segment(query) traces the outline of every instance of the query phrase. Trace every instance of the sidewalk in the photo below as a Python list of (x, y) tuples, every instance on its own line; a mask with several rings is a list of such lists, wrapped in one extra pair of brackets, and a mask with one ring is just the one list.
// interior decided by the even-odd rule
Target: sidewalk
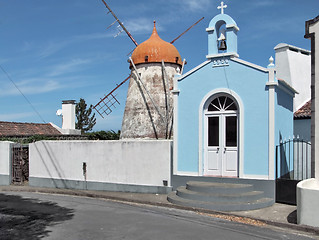
[(91, 191), (81, 190), (65, 189), (43, 188), (38, 188), (27, 186), (14, 186), (0, 186), (0, 192), (20, 191), (27, 192), (34, 192), (56, 194), (60, 194), (80, 196), (86, 197), (99, 198), (135, 203), (175, 208), (199, 212), (199, 213), (212, 215), (216, 217), (227, 219), (233, 221), (239, 221), (245, 223), (257, 225), (266, 224), (278, 227), (282, 227), (315, 234), (319, 236), (319, 228), (296, 224), (297, 220), (296, 206), (276, 203), (270, 207), (256, 210), (232, 212), (221, 212), (175, 205), (167, 201), (167, 195), (163, 194), (126, 193), (122, 192)]

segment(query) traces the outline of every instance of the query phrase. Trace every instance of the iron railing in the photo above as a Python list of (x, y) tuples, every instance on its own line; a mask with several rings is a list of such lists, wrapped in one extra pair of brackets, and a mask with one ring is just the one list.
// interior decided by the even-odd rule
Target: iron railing
[(290, 139), (285, 141), (281, 141), (279, 145), (276, 146), (276, 179), (280, 178), (281, 179), (302, 180), (306, 179), (311, 178), (311, 143), (298, 138), (293, 138), (295, 139)]

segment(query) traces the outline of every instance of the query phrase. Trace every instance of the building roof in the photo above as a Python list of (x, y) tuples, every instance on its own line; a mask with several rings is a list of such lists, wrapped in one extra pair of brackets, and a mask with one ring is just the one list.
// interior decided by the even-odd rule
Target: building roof
[(153, 62), (161, 63), (163, 59), (164, 63), (174, 63), (182, 65), (182, 60), (180, 55), (178, 51), (174, 45), (161, 39), (158, 34), (156, 28), (154, 20), (154, 26), (152, 34), (149, 39), (138, 45), (133, 52), (131, 57), (135, 65), (142, 63), (155, 63)]
[(294, 118), (311, 118), (311, 100), (310, 100), (300, 108), (294, 113)]
[(12, 122), (8, 122), (0, 121), (0, 137), (4, 137), (23, 136), (29, 136), (38, 135), (53, 136), (62, 135), (59, 131), (50, 124), (48, 123), (44, 124), (38, 123), (30, 123)]

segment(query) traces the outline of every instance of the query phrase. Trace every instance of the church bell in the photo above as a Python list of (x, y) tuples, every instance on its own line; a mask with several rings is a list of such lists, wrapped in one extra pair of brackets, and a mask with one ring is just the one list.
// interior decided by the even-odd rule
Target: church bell
[(225, 40), (221, 40), (219, 44), (219, 48), (218, 49), (223, 51), (226, 50), (227, 50), (226, 40), (225, 42)]

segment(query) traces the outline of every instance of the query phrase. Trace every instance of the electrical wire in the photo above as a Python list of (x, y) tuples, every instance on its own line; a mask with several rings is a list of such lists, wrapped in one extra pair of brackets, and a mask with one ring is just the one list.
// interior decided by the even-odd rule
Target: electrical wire
[(4, 72), (7, 77), (11, 82), (24, 98), (32, 108), (34, 111), (39, 117), (43, 122), (43, 123), (47, 123), (46, 122), (42, 117), (38, 111), (37, 111), (33, 105), (29, 100), (23, 93), (15, 83), (8, 73), (5, 70), (1, 65), (0, 63), (0, 67), (3, 72)]

